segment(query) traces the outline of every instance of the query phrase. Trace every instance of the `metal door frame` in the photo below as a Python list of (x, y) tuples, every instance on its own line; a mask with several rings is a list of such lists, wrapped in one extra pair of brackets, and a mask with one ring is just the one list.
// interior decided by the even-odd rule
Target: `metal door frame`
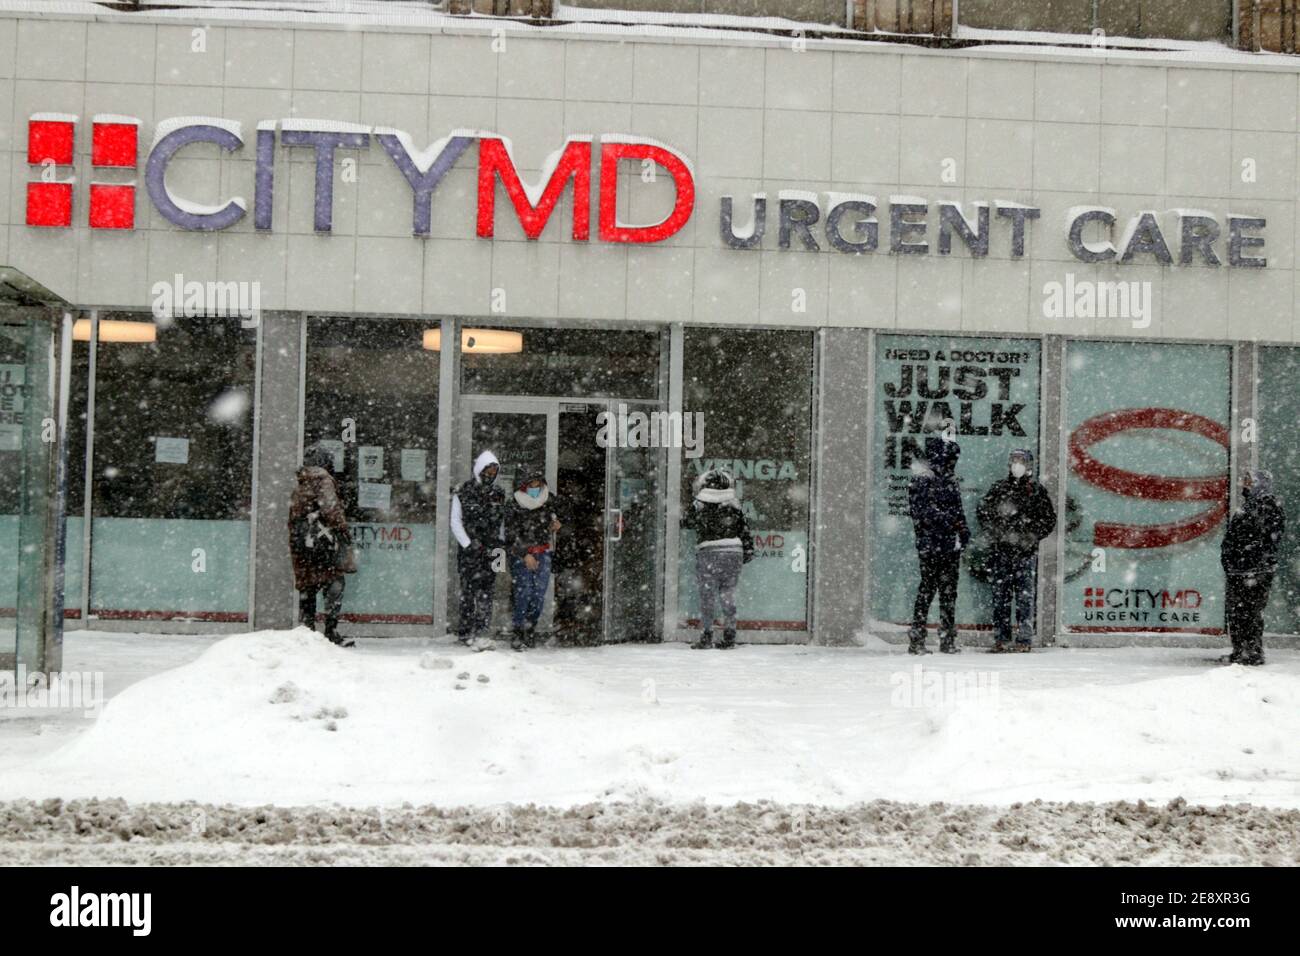
[[(546, 414), (545, 469), (548, 486), (557, 488), (559, 441), (559, 416), (564, 406), (583, 405), (615, 415), (620, 404), (632, 409), (667, 410), (662, 400), (574, 396), (507, 396), (462, 394), (455, 412), (455, 433), (451, 483), (453, 489), (469, 477), (476, 452), (472, 444), (472, 420), (476, 413), (499, 414)], [(605, 545), (602, 558), (602, 642), (610, 644), (613, 627), (610, 600), (614, 569), (610, 542), (619, 540), (612, 537), (611, 514), (622, 511), (617, 507), (616, 473), (618, 446), (610, 443), (605, 449), (605, 490), (602, 514), (602, 529)], [(666, 523), (663, 519), (666, 490), (663, 475), (668, 455), (674, 449), (658, 449), (656, 468), (658, 472), (655, 539), (656, 549), (655, 573), (661, 585), (655, 589), (657, 632), (662, 632), (664, 609), (663, 571)], [(551, 609), (555, 605), (552, 590)]]

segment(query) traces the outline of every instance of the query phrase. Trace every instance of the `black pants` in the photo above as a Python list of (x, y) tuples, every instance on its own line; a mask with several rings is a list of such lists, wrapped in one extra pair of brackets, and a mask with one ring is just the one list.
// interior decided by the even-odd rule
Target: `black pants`
[(1253, 575), (1235, 574), (1226, 575), (1226, 615), (1228, 631), (1232, 641), (1234, 654), (1244, 660), (1263, 660), (1263, 610), (1267, 606), (1273, 575), (1270, 571)]
[(960, 551), (932, 556), (919, 555), (921, 577), (915, 601), (912, 628), (909, 637), (914, 641), (923, 641), (930, 606), (937, 592), (940, 606), (940, 637), (942, 643), (952, 643), (956, 637), (955, 612), (960, 564)]
[(330, 636), (336, 633), (345, 585), (345, 577), (340, 575), (321, 588), (299, 592), (299, 617), (300, 623), (315, 629), (317, 594), (322, 594), (325, 613), (325, 633)]
[(496, 574), (492, 567), (492, 552), (488, 549), (470, 549), (462, 548), (457, 555), (459, 586), (459, 615), (457, 635), (463, 637), (480, 634), (490, 629)]
[(993, 620), (996, 642), (1005, 643), (1012, 641), (1013, 631), (1012, 617), (1014, 608), (1016, 622), (1014, 633), (1016, 641), (1024, 643), (1032, 642), (1035, 626), (1036, 574), (1036, 554), (998, 546), (990, 551), (988, 563), (992, 577), (993, 603)]

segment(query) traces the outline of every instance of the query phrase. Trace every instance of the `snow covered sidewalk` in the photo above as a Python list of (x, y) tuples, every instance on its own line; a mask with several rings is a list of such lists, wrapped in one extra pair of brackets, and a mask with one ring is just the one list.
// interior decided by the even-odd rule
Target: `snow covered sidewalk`
[(111, 701), (95, 721), (75, 715), (39, 722), (16, 710), (0, 711), (0, 799), (118, 797), (131, 801), (198, 801), (246, 806), (339, 803), (351, 806), (536, 804), (558, 806), (653, 799), (671, 803), (757, 801), (848, 806), (872, 799), (997, 805), (1032, 800), (1139, 800), (1300, 807), (1300, 652), (1273, 650), (1265, 668), (1218, 667), (1205, 649), (1053, 649), (1029, 655), (910, 658), (895, 647), (844, 648), (745, 646), (730, 652), (696, 652), (675, 644), (479, 654), (412, 641), (369, 641), (351, 652), (331, 647), (309, 631), (301, 630), (212, 638), (68, 634), (67, 669), (105, 669)]

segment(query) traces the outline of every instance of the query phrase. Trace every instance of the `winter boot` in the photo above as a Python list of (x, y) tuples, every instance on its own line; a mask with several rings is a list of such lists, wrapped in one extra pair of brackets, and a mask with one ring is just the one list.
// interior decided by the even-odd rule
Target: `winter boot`
[(989, 653), (999, 654), (1003, 653), (1007, 653), (1011, 651), (1010, 642), (1000, 639), (995, 639), (995, 642), (989, 650)]
[(344, 648), (351, 648), (355, 646), (355, 641), (341, 637), (337, 631), (337, 620), (327, 619), (325, 627), (325, 637), (334, 645)]
[(1025, 640), (1016, 640), (1014, 644), (1010, 649), (1014, 652), (1019, 653), (1029, 653), (1032, 649), (1032, 642)]
[(955, 644), (955, 635), (947, 635), (941, 639), (939, 650), (944, 654), (957, 654), (961, 653), (961, 649)]
[(521, 626), (513, 629), (510, 645), (512, 650), (517, 651), (522, 651), (528, 647), (525, 628)]
[(733, 649), (736, 645), (736, 632), (734, 628), (726, 628), (723, 632), (723, 640), (717, 645), (719, 649)]
[(702, 634), (699, 640), (691, 644), (692, 649), (708, 649), (713, 647), (713, 638), (711, 629), (705, 629)]
[(908, 653), (914, 655), (924, 655), (932, 653), (925, 647), (925, 631), (914, 626), (909, 632), (909, 640)]

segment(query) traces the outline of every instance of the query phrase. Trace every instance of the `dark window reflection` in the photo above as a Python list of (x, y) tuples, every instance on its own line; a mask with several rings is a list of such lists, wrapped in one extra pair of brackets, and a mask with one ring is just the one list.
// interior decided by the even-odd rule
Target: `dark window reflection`
[[(155, 342), (115, 341), (101, 334), (96, 361), (93, 510), (96, 517), (223, 519), (248, 519), (250, 514), (256, 329), (242, 329), (238, 320), (222, 318), (180, 318), (157, 330)], [(150, 323), (149, 315), (100, 314), (101, 321)], [(70, 490), (70, 510), (81, 505), (79, 493)], [(70, 452), (85, 438), (70, 434)], [(79, 477), (74, 468), (69, 477), (75, 482)]]
[(566, 330), (521, 328), (511, 329), (475, 326), (461, 330), (461, 388), (465, 393), (511, 395), (595, 397), (654, 398), (658, 396), (660, 357), (660, 333), (652, 331)]

